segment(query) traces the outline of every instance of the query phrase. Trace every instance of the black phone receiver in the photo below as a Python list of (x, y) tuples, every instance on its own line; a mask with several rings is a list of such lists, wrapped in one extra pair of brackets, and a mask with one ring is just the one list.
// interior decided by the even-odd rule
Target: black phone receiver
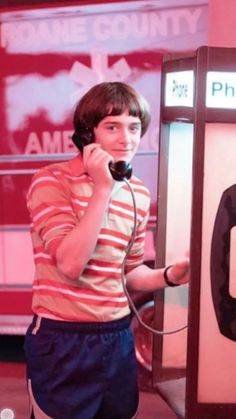
[(118, 161), (114, 163), (112, 162), (109, 163), (109, 168), (113, 178), (118, 181), (122, 181), (125, 179), (129, 180), (132, 174), (132, 167), (130, 163), (123, 161)]
[[(109, 163), (109, 169), (113, 178), (118, 181), (122, 181), (125, 179), (129, 180), (132, 174), (132, 167), (130, 163), (123, 161), (118, 161), (114, 163), (112, 162)], [(84, 146), (88, 145), (94, 142), (94, 136), (93, 131), (89, 128), (85, 127), (81, 127), (75, 131), (72, 136), (72, 140), (81, 153), (83, 153), (83, 150)]]

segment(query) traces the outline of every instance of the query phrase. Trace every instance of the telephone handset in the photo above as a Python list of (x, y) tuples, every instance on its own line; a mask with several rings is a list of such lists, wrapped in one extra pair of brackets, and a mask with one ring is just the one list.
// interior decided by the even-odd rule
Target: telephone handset
[(129, 180), (132, 174), (132, 167), (130, 163), (123, 161), (118, 161), (114, 163), (112, 162), (109, 163), (109, 169), (114, 180), (121, 181), (122, 181), (125, 179)]
[[(123, 161), (118, 161), (114, 163), (112, 162), (109, 163), (109, 169), (113, 178), (118, 181), (122, 181), (125, 179), (130, 179), (130, 178), (132, 174), (132, 167), (130, 163)], [(82, 127), (81, 128), (76, 130), (72, 136), (72, 140), (76, 146), (80, 151), (82, 154), (83, 150), (84, 146), (85, 146), (93, 142), (93, 133), (90, 128)]]

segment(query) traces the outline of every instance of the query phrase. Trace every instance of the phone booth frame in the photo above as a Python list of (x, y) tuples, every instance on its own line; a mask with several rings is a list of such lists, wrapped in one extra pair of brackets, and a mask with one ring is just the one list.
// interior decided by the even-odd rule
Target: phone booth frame
[[(236, 105), (234, 97), (236, 93), (236, 48), (202, 47), (198, 49), (194, 55), (182, 57), (164, 57), (162, 72), (161, 119), (159, 151), (158, 196), (157, 246), (156, 267), (166, 266), (167, 219), (168, 168), (170, 123), (175, 122), (193, 124), (192, 186), (191, 201), (190, 254), (190, 274), (191, 280), (189, 285), (188, 306), (187, 357), (186, 368), (166, 368), (163, 364), (163, 335), (155, 335), (153, 341), (153, 384), (163, 396), (178, 415), (187, 419), (206, 419), (210, 418), (223, 419), (236, 416), (236, 398), (218, 402), (211, 397), (207, 398), (201, 390), (201, 366), (202, 348), (201, 344), (202, 312), (202, 303), (201, 288), (204, 288), (202, 267), (203, 263), (202, 248), (204, 244), (204, 225), (205, 197), (204, 193), (205, 161), (205, 136), (207, 123), (212, 123), (236, 126)], [(182, 101), (167, 105), (167, 74), (174, 73), (178, 74), (184, 71), (193, 72), (193, 98), (192, 105), (185, 106)], [(221, 105), (207, 102), (210, 93), (208, 88), (209, 78), (214, 72), (225, 73), (227, 78), (231, 72), (235, 82), (235, 92), (233, 86), (229, 95), (233, 97), (229, 105), (223, 100)], [(154, 327), (160, 330), (164, 327), (165, 291), (159, 291), (155, 296)], [(173, 389), (173, 382), (180, 383), (179, 377), (182, 379), (181, 389)], [(233, 225), (227, 227), (229, 236)], [(227, 267), (229, 276), (229, 260)], [(233, 303), (236, 299), (231, 296)], [(208, 270), (212, 272), (212, 265)], [(176, 402), (176, 393), (179, 400)], [(211, 266), (213, 262), (213, 258), (211, 258)], [(229, 343), (235, 345), (234, 341)]]

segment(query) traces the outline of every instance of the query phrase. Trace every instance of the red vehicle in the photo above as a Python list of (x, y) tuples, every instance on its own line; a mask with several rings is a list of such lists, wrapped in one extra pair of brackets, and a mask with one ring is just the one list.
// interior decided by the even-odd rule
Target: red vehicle
[[(155, 234), (159, 115), (161, 68), (162, 55), (168, 48), (177, 49), (195, 48), (205, 42), (207, 16), (205, 4), (187, 7), (176, 1), (175, 9), (157, 5), (155, 1), (150, 1), (151, 9), (145, 8), (145, 1), (133, 2), (87, 2), (83, 5), (52, 0), (47, 6), (36, 0), (26, 7), (23, 1), (1, 2), (0, 11), (0, 118), (0, 191), (1, 195), (0, 224), (0, 334), (24, 334), (31, 317), (31, 285), (34, 274), (34, 268), (29, 231), (29, 220), (26, 204), (26, 195), (32, 175), (38, 168), (51, 162), (73, 157), (75, 150), (71, 140), (73, 106), (86, 90), (98, 82), (117, 80), (131, 84), (144, 95), (150, 104), (153, 117), (148, 131), (142, 140), (138, 153), (133, 162), (134, 173), (144, 181), (151, 191), (152, 205), (147, 234), (145, 255), (146, 263), (153, 264), (155, 256)], [(137, 349), (141, 361), (151, 369), (151, 337), (134, 321), (133, 325), (137, 334)], [(152, 295), (140, 294), (133, 296), (143, 317), (149, 316), (153, 308)]]

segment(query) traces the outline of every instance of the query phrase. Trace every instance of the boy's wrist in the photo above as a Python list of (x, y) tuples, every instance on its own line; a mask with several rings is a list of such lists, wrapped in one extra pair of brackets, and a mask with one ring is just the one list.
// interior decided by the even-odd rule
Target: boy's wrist
[(168, 266), (164, 269), (163, 276), (166, 284), (171, 287), (175, 287), (181, 285), (178, 283), (176, 283), (171, 280), (168, 275), (168, 272), (173, 266), (174, 265), (170, 265)]

